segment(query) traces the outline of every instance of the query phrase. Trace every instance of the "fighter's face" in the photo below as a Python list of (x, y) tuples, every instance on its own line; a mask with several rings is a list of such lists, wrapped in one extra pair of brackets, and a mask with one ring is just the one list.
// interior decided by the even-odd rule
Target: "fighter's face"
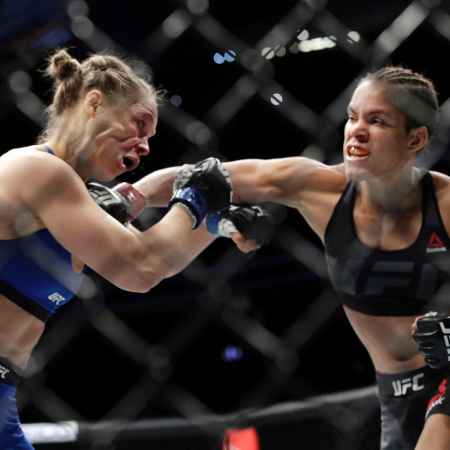
[(406, 127), (406, 116), (390, 102), (385, 83), (370, 81), (363, 81), (355, 90), (348, 107), (348, 117), (345, 127), (343, 149), (344, 164), (347, 176), (353, 180), (358, 181), (374, 177), (382, 177), (401, 169), (410, 160), (415, 157), (409, 148), (410, 134)]
[(128, 171), (134, 170), (139, 166), (142, 157), (150, 153), (149, 140), (156, 132), (157, 119), (156, 106), (152, 99), (127, 105), (121, 104), (104, 106), (96, 118), (94, 138), (95, 144), (95, 150), (92, 156), (92, 166), (95, 172), (93, 177), (99, 180), (108, 181)]

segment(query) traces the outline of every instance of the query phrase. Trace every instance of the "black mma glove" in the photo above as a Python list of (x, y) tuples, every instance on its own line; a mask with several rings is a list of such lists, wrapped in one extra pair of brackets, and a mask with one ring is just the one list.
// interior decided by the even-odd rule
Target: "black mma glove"
[(117, 220), (123, 224), (127, 224), (136, 218), (145, 207), (146, 200), (144, 195), (130, 184), (126, 183), (120, 183), (112, 189), (99, 183), (91, 182), (87, 184), (88, 192), (94, 200), (100, 207)]
[(208, 213), (216, 212), (229, 207), (231, 195), (231, 184), (229, 174), (218, 159), (210, 157), (193, 165), (186, 165), (182, 167), (176, 176), (173, 186), (173, 195), (168, 206), (178, 203), (184, 205), (191, 216), (193, 221), (193, 229), (197, 228)]
[(418, 345), (419, 350), (423, 353), (426, 363), (433, 368), (438, 369), (450, 367), (450, 316), (442, 313), (430, 312), (424, 316), (419, 318), (416, 323), (416, 329), (413, 336)]
[(207, 228), (210, 233), (218, 236), (229, 237), (232, 232), (238, 231), (247, 239), (253, 240), (260, 246), (269, 242), (273, 235), (274, 229), (274, 224), (272, 220), (269, 211), (261, 206), (255, 205), (232, 205), (227, 209), (216, 213), (208, 214), (206, 221)]

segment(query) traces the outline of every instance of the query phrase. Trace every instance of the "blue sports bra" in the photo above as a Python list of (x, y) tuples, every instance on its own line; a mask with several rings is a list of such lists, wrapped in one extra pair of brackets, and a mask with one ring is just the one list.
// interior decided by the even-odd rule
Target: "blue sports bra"
[[(48, 230), (42, 229), (30, 235), (16, 239), (6, 240), (0, 240), (0, 293), (25, 310), (44, 322), (60, 307), (72, 299), (80, 288), (85, 275), (73, 271), (70, 253), (55, 240)], [(53, 154), (50, 148), (46, 148), (48, 152)]]

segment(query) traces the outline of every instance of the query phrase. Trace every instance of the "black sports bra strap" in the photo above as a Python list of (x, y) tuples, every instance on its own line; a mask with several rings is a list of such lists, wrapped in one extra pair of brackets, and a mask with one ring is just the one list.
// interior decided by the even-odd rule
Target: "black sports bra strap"
[[(353, 208), (355, 196), (355, 186), (353, 182), (348, 182), (344, 190), (335, 207), (329, 223), (326, 228), (325, 235), (325, 247), (332, 251), (336, 246), (338, 241), (341, 242), (353, 241), (353, 227), (347, 225), (354, 223), (353, 222)], [(336, 236), (340, 236), (340, 240), (336, 241)]]
[(430, 228), (439, 228), (443, 227), (442, 221), (440, 215), (433, 180), (431, 174), (428, 172), (426, 172), (423, 178), (424, 187), (423, 191), (424, 195), (423, 202), (423, 215), (425, 222), (426, 226)]

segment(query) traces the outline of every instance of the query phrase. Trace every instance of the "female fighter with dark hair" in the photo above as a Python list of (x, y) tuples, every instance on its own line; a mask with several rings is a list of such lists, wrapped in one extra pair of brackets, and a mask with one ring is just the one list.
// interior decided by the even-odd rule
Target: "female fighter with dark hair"
[[(411, 333), (411, 328), (417, 316), (427, 311), (434, 296), (449, 282), (450, 266), (450, 177), (441, 173), (419, 169), (416, 165), (416, 156), (424, 151), (435, 129), (439, 111), (437, 96), (433, 83), (422, 75), (402, 67), (390, 66), (369, 74), (360, 80), (349, 102), (343, 144), (343, 164), (330, 166), (308, 158), (296, 157), (266, 160), (245, 160), (226, 163), (225, 167), (231, 174), (234, 203), (275, 202), (297, 209), (323, 242), (331, 281), (342, 301), (344, 310), (353, 328), (370, 355), (376, 372), (381, 408), (382, 429), (381, 450), (448, 450), (450, 446), (450, 394), (447, 390), (448, 369), (438, 370), (429, 368)], [(165, 201), (170, 194), (170, 186), (177, 169), (166, 169), (149, 175), (136, 184), (151, 204)]]

